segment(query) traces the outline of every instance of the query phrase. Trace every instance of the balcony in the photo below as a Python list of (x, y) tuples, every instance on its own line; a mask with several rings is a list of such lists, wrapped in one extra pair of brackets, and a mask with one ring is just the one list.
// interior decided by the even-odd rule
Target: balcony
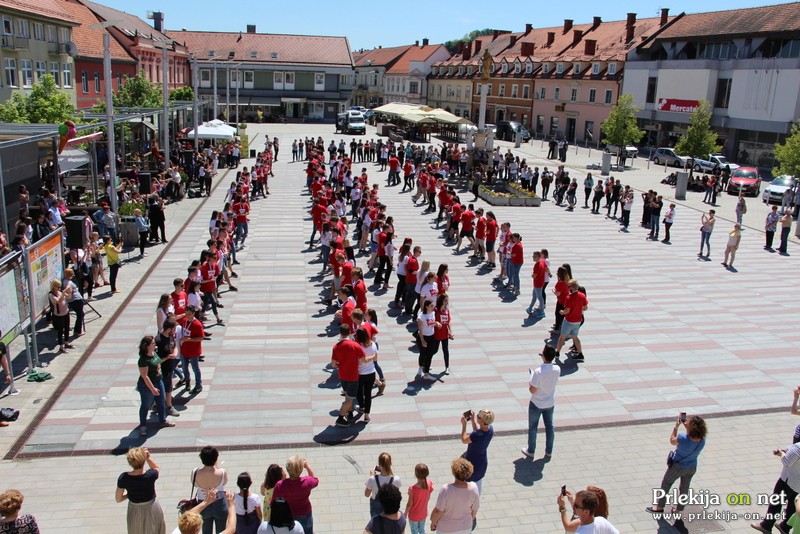
[(66, 54), (66, 44), (62, 43), (54, 42), (48, 42), (48, 52), (51, 54)]
[(10, 35), (3, 35), (0, 39), (1, 48), (20, 49), (29, 49), (29, 39)]

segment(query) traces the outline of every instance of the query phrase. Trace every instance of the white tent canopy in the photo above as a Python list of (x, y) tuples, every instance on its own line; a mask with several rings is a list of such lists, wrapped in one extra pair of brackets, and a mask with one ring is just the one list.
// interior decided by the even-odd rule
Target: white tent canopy
[(396, 116), (401, 119), (414, 123), (433, 123), (435, 122), (447, 124), (474, 124), (466, 118), (456, 116), (449, 112), (440, 108), (432, 108), (427, 106), (405, 103), (390, 103), (373, 109), (375, 113), (382, 113)]
[[(197, 129), (197, 137), (203, 139), (233, 139), (236, 134), (236, 129), (219, 120), (214, 120), (201, 124)], [(193, 138), (195, 135), (195, 130), (193, 129), (186, 133), (186, 138)]]
[(91, 156), (86, 151), (73, 147), (66, 147), (58, 156), (58, 164), (59, 172), (63, 174), (89, 164), (91, 161)]

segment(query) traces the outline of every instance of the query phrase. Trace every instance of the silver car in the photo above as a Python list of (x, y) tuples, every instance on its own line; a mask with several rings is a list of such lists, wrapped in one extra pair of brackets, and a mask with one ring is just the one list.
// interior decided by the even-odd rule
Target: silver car
[(683, 157), (676, 154), (672, 148), (667, 148), (663, 147), (658, 149), (652, 154), (651, 159), (655, 165), (660, 165), (665, 164), (669, 166), (673, 166), (683, 168), (686, 166), (686, 158)]
[(782, 175), (781, 176), (774, 178), (762, 193), (762, 201), (767, 204), (772, 203), (780, 204), (785, 191), (793, 187), (796, 181), (791, 175)]

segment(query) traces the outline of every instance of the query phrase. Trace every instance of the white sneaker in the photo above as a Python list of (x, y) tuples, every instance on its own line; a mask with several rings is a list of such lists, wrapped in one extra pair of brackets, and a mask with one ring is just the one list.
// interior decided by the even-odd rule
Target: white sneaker
[(421, 367), (419, 367), (416, 376), (418, 377), (423, 376), (424, 372), (424, 369)]
[(435, 381), (438, 379), (432, 375), (428, 373), (425, 373), (422, 378), (425, 380), (430, 381)]

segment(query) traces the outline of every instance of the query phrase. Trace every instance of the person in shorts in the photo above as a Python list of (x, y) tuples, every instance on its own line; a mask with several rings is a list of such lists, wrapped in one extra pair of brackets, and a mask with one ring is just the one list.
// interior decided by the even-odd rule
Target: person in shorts
[(339, 377), (345, 397), (334, 425), (341, 427), (350, 427), (355, 416), (352, 411), (354, 400), (357, 394), (359, 377), (358, 370), (359, 359), (365, 356), (364, 350), (360, 344), (350, 339), (351, 327), (347, 324), (341, 324), (339, 328), (340, 339), (334, 346), (332, 351), (331, 362), (332, 367), (338, 370)]
[(572, 338), (575, 346), (575, 356), (573, 357), (576, 362), (583, 362), (584, 358), (580, 340), (578, 336), (583, 318), (583, 313), (588, 307), (588, 301), (585, 294), (580, 291), (580, 286), (576, 279), (571, 279), (568, 283), (568, 289), (569, 293), (565, 300), (563, 309), (559, 312), (564, 318), (561, 325), (560, 334), (556, 350), (556, 356), (558, 357), (561, 349), (568, 338)]

